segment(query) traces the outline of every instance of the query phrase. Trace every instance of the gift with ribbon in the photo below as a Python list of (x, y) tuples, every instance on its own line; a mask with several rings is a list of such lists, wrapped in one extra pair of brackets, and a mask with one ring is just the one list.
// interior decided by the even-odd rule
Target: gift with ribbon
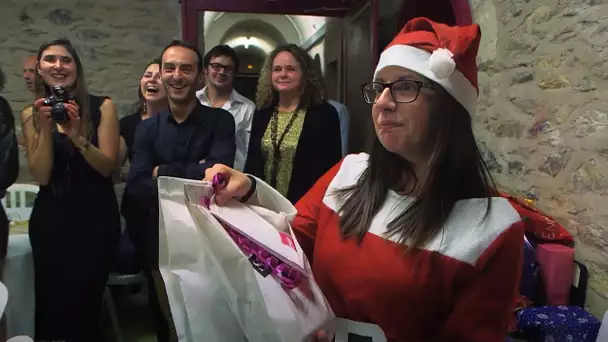
[[(214, 203), (214, 190), (223, 184), (219, 176), (212, 182), (202, 182), (166, 177), (158, 177), (160, 212), (160, 267), (167, 289), (172, 315), (180, 341), (220, 341), (279, 342), (304, 341), (335, 316), (313, 277), (309, 263), (295, 237), (289, 223), (296, 211), (291, 204), (273, 189), (263, 189), (258, 192), (272, 193), (274, 205), (254, 206), (231, 200), (221, 206)], [(268, 186), (260, 181), (258, 187)]]

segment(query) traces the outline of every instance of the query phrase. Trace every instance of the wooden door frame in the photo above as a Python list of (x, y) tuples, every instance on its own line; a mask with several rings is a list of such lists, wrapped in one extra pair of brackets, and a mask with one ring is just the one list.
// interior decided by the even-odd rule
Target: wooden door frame
[(457, 25), (462, 26), (470, 25), (473, 23), (472, 18), (472, 11), (469, 0), (451, 0), (452, 7), (456, 22)]
[[(211, 11), (226, 12), (235, 12), (235, 8), (229, 4), (222, 4), (222, 0), (209, 1), (211, 0), (179, 0), (181, 5), (181, 19), (182, 39), (190, 42), (198, 46), (199, 32), (199, 23), (198, 16), (199, 12)], [(452, 8), (458, 25), (468, 25), (472, 23), (472, 11), (468, 0), (451, 0)], [(370, 0), (372, 7), (372, 20), (370, 30), (373, 39), (372, 46), (374, 49), (374, 66), (377, 61), (378, 47), (378, 24), (379, 16), (378, 12), (379, 4), (379, 0)], [(279, 14), (311, 14), (309, 13), (280, 13), (269, 11), (260, 13)], [(338, 16), (342, 16), (345, 14), (338, 12), (333, 12)]]
[[(187, 41), (198, 46), (199, 38), (199, 13), (207, 11), (226, 12), (242, 12), (229, 3), (225, 5), (226, 1), (216, 0), (179, 0), (181, 7), (181, 18), (182, 40)], [(271, 8), (257, 8), (256, 12), (250, 12), (253, 13), (279, 14), (298, 15), (310, 15), (312, 13), (298, 12), (297, 8), (291, 11), (286, 11), (280, 12), (280, 8), (275, 7)], [(377, 37), (378, 27), (378, 0), (367, 0), (373, 4), (373, 14), (370, 29), (374, 37)], [(335, 11), (324, 13), (324, 16), (333, 17), (342, 17), (348, 12)], [(373, 46), (377, 46), (377, 39), (374, 38)], [(297, 2), (300, 4), (305, 2)]]

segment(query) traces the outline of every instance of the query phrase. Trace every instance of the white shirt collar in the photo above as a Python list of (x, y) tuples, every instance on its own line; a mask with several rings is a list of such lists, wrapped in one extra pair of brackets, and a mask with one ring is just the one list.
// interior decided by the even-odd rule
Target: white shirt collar
[[(245, 103), (243, 96), (239, 93), (233, 88), (229, 98), (226, 102), (222, 107), (224, 109), (229, 109), (235, 104), (240, 104)], [(202, 104), (208, 106), (212, 106), (207, 95), (207, 85), (204, 88), (196, 92), (196, 96)]]

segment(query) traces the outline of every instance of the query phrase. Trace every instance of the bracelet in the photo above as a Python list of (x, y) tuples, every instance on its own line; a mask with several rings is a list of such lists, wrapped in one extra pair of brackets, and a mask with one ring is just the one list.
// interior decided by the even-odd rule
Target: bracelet
[[(79, 137), (78, 140), (79, 140), (79, 144), (76, 144), (76, 142), (73, 142), (75, 147), (81, 152), (83, 152), (87, 151), (90, 145), (90, 141), (83, 137)], [(82, 146), (78, 146), (80, 145), (81, 142), (82, 144)]]
[(247, 202), (252, 196), (255, 193), (257, 181), (256, 180), (253, 176), (249, 175), (247, 175), (251, 182), (251, 186), (248, 192), (242, 197), (241, 196), (240, 202)]
[(88, 140), (84, 140), (84, 143), (82, 147), (78, 147), (78, 149), (82, 152), (83, 152), (87, 151), (90, 145), (90, 142)]

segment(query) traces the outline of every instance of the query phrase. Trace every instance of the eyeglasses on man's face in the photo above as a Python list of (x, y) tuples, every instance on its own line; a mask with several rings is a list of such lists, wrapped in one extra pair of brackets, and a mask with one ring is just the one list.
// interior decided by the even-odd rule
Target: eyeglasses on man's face
[(416, 80), (399, 80), (392, 82), (377, 82), (377, 81), (366, 83), (361, 86), (362, 95), (365, 102), (371, 104), (375, 104), (386, 88), (389, 88), (391, 95), (395, 102), (400, 103), (409, 103), (415, 101), (419, 94), (421, 88), (435, 89), (434, 85), (430, 83)]
[(223, 70), (226, 73), (231, 73), (234, 71), (234, 67), (230, 65), (225, 65), (218, 63), (210, 63), (209, 65), (214, 71), (219, 72)]

